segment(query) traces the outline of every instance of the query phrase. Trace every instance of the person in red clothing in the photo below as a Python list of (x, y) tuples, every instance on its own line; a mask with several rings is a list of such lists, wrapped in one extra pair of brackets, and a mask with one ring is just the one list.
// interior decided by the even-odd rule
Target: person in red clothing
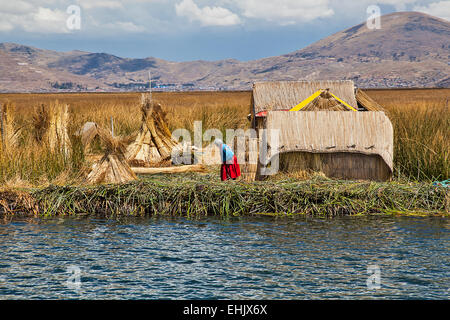
[(221, 181), (225, 181), (229, 179), (235, 180), (237, 178), (241, 175), (240, 168), (236, 157), (231, 149), (228, 145), (224, 144), (222, 140), (216, 139), (214, 142), (219, 149), (221, 153), (222, 164), (221, 167)]

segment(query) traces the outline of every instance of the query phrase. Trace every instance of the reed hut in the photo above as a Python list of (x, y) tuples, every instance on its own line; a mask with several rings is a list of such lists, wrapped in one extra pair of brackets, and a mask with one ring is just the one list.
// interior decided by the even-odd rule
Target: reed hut
[(125, 155), (130, 164), (134, 166), (151, 166), (161, 162), (170, 158), (172, 149), (179, 144), (172, 139), (170, 130), (167, 125), (165, 114), (162, 110), (161, 105), (152, 101), (150, 95), (148, 94), (142, 94), (141, 101), (142, 122), (140, 130), (135, 140), (128, 147)]
[[(379, 105), (360, 90), (356, 90), (352, 81), (284, 81), (280, 82), (259, 82), (254, 84), (252, 99), (252, 121), (254, 129), (267, 129), (257, 138), (268, 142), (268, 154), (260, 157), (257, 178), (261, 178), (260, 171), (260, 163), (269, 163), (277, 155), (279, 160), (279, 170), (283, 172), (304, 171), (319, 171), (330, 177), (345, 179), (358, 179), (382, 181), (390, 179), (393, 169), (393, 131), (392, 124)], [(275, 133), (278, 137), (278, 146), (270, 144)]]

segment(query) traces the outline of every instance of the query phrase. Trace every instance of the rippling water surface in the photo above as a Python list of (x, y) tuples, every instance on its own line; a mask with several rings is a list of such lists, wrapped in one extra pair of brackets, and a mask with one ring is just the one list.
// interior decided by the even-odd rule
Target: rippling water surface
[[(449, 256), (450, 220), (446, 218), (380, 217), (343, 217), (331, 219), (308, 218), (296, 219), (249, 218), (225, 220), (215, 219), (200, 220), (149, 218), (118, 221), (85, 219), (81, 220), (70, 219), (14, 221), (0, 224), (0, 299), (266, 299), (298, 299), (375, 298), (406, 299), (411, 298), (448, 299), (450, 295), (450, 261)], [(376, 270), (381, 277), (379, 287), (376, 281)]]

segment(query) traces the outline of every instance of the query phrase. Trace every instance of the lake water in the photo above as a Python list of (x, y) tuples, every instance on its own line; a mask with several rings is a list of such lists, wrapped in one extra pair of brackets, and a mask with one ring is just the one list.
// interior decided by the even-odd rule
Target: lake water
[(385, 299), (448, 299), (450, 295), (450, 259), (449, 250), (450, 226), (448, 218), (390, 217), (343, 217), (330, 219), (310, 218), (284, 219), (265, 218), (213, 219), (190, 220), (182, 218), (157, 218), (127, 219), (122, 221), (86, 219), (17, 220), (0, 225), (0, 299), (246, 299)]

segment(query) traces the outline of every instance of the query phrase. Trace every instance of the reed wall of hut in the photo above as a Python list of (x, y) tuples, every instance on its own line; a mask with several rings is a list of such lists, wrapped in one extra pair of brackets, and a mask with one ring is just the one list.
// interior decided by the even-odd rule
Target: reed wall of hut
[[(268, 162), (275, 155), (280, 155), (280, 170), (284, 171), (307, 170), (321, 171), (329, 177), (348, 179), (362, 179), (383, 181), (390, 179), (393, 169), (393, 127), (387, 116), (382, 112), (319, 111), (315, 112), (294, 112), (272, 111), (267, 113), (265, 128), (270, 152), (263, 161)], [(279, 135), (278, 148), (270, 145), (273, 133)]]

